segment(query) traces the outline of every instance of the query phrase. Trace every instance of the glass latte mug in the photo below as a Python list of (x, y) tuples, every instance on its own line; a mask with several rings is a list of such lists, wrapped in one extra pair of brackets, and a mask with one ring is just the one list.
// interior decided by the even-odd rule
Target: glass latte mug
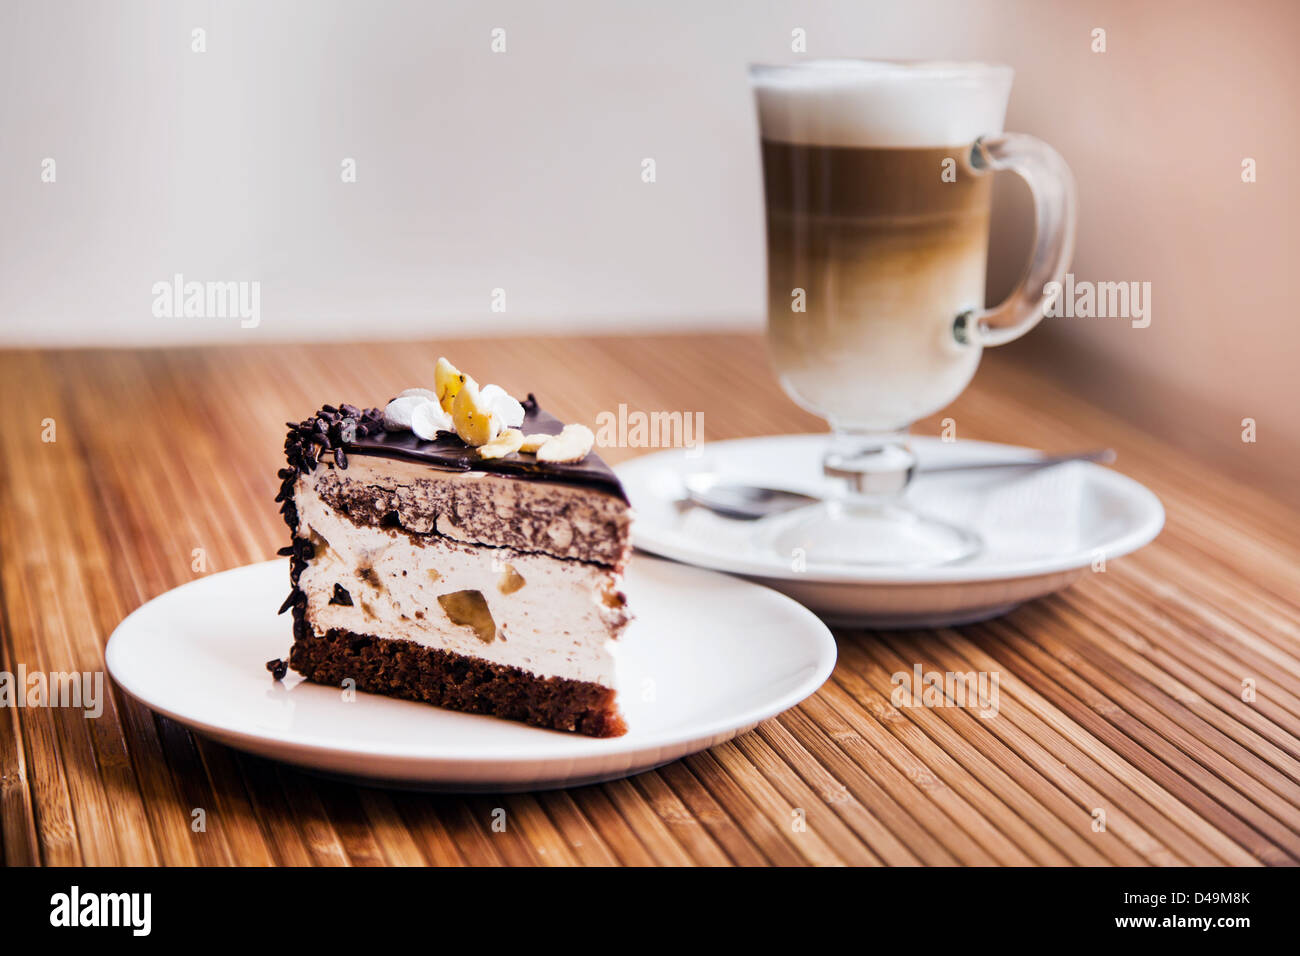
[[(1056, 151), (1034, 137), (1001, 131), (1014, 72), (1008, 66), (974, 63), (827, 60), (788, 66), (754, 66), (749, 70), (758, 105), (766, 211), (769, 351), (783, 388), (796, 403), (829, 421), (832, 437), (822, 466), (842, 491), (830, 501), (791, 513), (772, 525), (773, 544), (785, 552), (799, 547), (810, 562), (915, 567), (959, 561), (979, 552), (980, 540), (972, 532), (916, 513), (902, 499), (915, 463), (905, 439), (910, 424), (948, 405), (970, 383), (984, 347), (1010, 342), (1037, 324), (1043, 313), (1046, 283), (1061, 279), (1072, 253), (1075, 217), (1074, 184), (1069, 169)], [(1016, 291), (995, 309), (984, 309), (992, 173), (1010, 169), (1027, 181), (1035, 199), (1036, 237), (1032, 259)]]

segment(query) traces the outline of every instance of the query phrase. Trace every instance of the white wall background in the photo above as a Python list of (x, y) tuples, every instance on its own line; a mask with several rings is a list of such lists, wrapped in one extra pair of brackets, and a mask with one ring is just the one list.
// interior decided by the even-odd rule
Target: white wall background
[[(750, 57), (783, 55), (789, 32), (784, 15), (741, 16), (734, 4), (311, 2), (68, 4), (7, 0), (0, 28), (4, 139), (0, 184), (7, 221), (0, 243), (2, 337), (9, 342), (143, 342), (248, 338), (233, 322), (153, 319), (151, 285), (180, 271), (191, 280), (259, 279), (264, 315), (257, 339), (491, 331), (505, 324), (694, 325), (701, 320), (754, 322), (760, 308), (761, 226), (754, 126), (744, 67)], [(506, 289), (506, 318), (488, 313), (492, 288)], [(40, 183), (43, 157), (57, 159), (57, 184)], [(191, 53), (191, 28), (207, 29), (207, 53)], [(490, 30), (507, 30), (507, 53), (490, 52)], [(355, 157), (359, 181), (341, 183), (340, 162)], [(641, 160), (656, 159), (658, 182), (641, 182)]]
[[(1282, 0), (1048, 3), (1024, 0), (881, 2), (451, 2), (308, 0), (115, 3), (5, 0), (0, 19), (0, 344), (112, 344), (480, 334), (517, 329), (683, 329), (760, 325), (763, 255), (758, 156), (745, 65), (752, 60), (789, 60), (791, 29), (806, 29), (810, 54), (1001, 59), (1018, 68), (1007, 127), (1036, 133), (1059, 147), (1077, 171), (1082, 205), (1076, 272), (1080, 278), (1153, 282), (1153, 324), (1143, 331), (1112, 320), (1060, 320), (1034, 335), (1063, 373), (1107, 392), (1140, 386), (1209, 403), (1226, 421), (1290, 407), (1300, 334), (1289, 280), (1299, 253), (1300, 189), (1296, 182), (1299, 5)], [(151, 287), (178, 272), (197, 280), (260, 279), (262, 325), (246, 331), (235, 320), (154, 318)], [(1007, 241), (1024, 211), (1009, 188), (992, 268), (996, 289), (1015, 276), (1024, 239)], [(1243, 185), (1239, 166), (1246, 155), (1258, 160), (1259, 183)], [(506, 315), (488, 311), (493, 288), (506, 289)], [(492, 28), (506, 28), (508, 52), (490, 52)], [(356, 158), (359, 182), (340, 182), (343, 158)], [(192, 28), (207, 29), (207, 53), (191, 53)], [(1107, 29), (1107, 53), (1090, 51), (1092, 28)], [(656, 159), (658, 182), (640, 181), (642, 158)], [(40, 182), (43, 158), (57, 160), (57, 183)], [(1300, 424), (1281, 425), (1300, 443)]]

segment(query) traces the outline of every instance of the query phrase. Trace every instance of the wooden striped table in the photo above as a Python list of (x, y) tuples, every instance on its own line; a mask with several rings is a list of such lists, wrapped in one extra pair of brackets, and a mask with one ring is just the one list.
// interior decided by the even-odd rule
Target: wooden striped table
[[(1120, 452), (1117, 468), (1155, 489), (1168, 508), (1168, 526), (1154, 544), (1057, 594), (982, 625), (926, 631), (838, 632), (840, 660), (832, 678), (814, 698), (734, 741), (636, 778), (568, 791), (504, 796), (433, 796), (336, 784), (208, 742), (112, 691), (99, 719), (61, 708), (0, 708), (0, 853), (10, 864), (1292, 864), (1300, 860), (1300, 522), (1296, 505), (1236, 478), (1264, 448), (1243, 444), (1239, 462), (1201, 460), (1077, 399), (1003, 356), (989, 356), (973, 387), (948, 411), (963, 438), (1005, 441), (1061, 451), (1109, 444)], [(284, 426), (326, 401), (372, 402), (429, 378), (440, 351), (514, 390), (536, 390), (563, 419), (588, 420), (609, 407), (702, 410), (708, 439), (820, 429), (786, 400), (770, 378), (759, 338), (700, 336), (98, 351), (0, 352), (5, 474), (0, 487), (0, 672), (100, 671), (107, 635), (137, 605), (196, 576), (271, 557), (286, 535), (273, 502)], [(989, 721), (961, 708), (892, 708), (890, 674), (916, 665), (940, 671), (994, 670), (1000, 674), (1000, 713)], [(497, 807), (508, 811), (505, 833), (491, 828)], [(193, 810), (204, 809), (206, 829), (192, 830)], [(937, 433), (939, 415), (917, 431)]]

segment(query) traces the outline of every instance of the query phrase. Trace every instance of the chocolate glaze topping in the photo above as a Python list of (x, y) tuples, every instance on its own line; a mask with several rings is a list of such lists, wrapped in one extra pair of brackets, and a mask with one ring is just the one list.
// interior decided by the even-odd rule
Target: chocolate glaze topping
[[(533, 454), (516, 453), (503, 458), (481, 459), (476, 450), (451, 433), (439, 433), (434, 441), (424, 441), (409, 431), (388, 432), (380, 428), (361, 431), (346, 446), (346, 453), (403, 459), (457, 471), (482, 471), (529, 479), (557, 481), (594, 487), (627, 499), (620, 482), (608, 465), (593, 451), (583, 461), (569, 464), (540, 463)], [(562, 430), (563, 423), (539, 407), (531, 393), (522, 403), (526, 415), (521, 430), (525, 435), (540, 433), (557, 434)]]

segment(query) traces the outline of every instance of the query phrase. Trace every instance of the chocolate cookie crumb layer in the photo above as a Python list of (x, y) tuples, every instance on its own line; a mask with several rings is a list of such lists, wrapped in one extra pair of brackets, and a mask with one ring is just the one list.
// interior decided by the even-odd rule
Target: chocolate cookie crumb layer
[(567, 560), (579, 560), (621, 570), (629, 549), (630, 515), (623, 499), (594, 488), (531, 480), (521, 480), (490, 473), (449, 472), (410, 462), (354, 455), (347, 471), (323, 465), (312, 476), (313, 489), (329, 505), (356, 525), (383, 527), (423, 536), (436, 535), (467, 543), (544, 554)]

